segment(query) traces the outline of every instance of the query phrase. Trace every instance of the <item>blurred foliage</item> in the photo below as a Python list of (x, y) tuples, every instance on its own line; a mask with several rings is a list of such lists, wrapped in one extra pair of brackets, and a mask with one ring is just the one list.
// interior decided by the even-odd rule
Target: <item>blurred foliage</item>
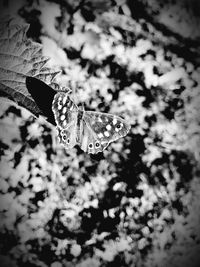
[(68, 266), (198, 266), (200, 247), (200, 217), (199, 144), (199, 79), (198, 52), (194, 44), (186, 45), (187, 40), (179, 37), (172, 31), (167, 34), (140, 13), (134, 13), (134, 1), (28, 1), (23, 0), (17, 5), (11, 5), (11, 0), (5, 10), (16, 11), (26, 22), (31, 23), (28, 33), (29, 37), (43, 45), (43, 55), (50, 57), (48, 64), (50, 68), (55, 67), (63, 71), (57, 79), (59, 84), (73, 88), (76, 92), (76, 100), (78, 104), (84, 103), (86, 109), (112, 113), (122, 116), (132, 124), (131, 132), (124, 138), (111, 144), (104, 153), (93, 157), (83, 153), (78, 147), (66, 152), (56, 139), (55, 129), (42, 119), (34, 119), (26, 110), (7, 104), (1, 106), (1, 127), (0, 136), (1, 144), (0, 217), (0, 242), (1, 261), (4, 266), (49, 266), (53, 267)]

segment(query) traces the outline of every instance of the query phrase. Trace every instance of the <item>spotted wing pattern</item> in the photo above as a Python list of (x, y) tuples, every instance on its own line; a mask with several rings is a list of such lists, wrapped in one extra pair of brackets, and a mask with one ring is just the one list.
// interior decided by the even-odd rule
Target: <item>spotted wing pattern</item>
[(83, 132), (81, 140), (81, 149), (86, 152), (94, 154), (101, 152), (109, 145), (109, 143), (114, 141), (126, 135), (130, 129), (130, 125), (126, 123), (127, 122), (123, 119), (117, 116), (111, 114), (95, 112), (90, 111), (86, 111), (83, 116), (82, 131)]
[(77, 136), (77, 124), (78, 108), (71, 99), (67, 93), (63, 92), (58, 92), (55, 96), (52, 104), (52, 108), (57, 126), (56, 128), (59, 141), (63, 146), (67, 149), (74, 147), (77, 143), (76, 134)]
[(123, 119), (117, 116), (110, 114), (97, 112), (87, 111), (80, 111), (73, 101), (71, 99), (68, 93), (62, 92), (58, 92), (55, 96), (52, 104), (52, 108), (57, 126), (58, 137), (61, 144), (67, 149), (74, 147), (77, 143), (81, 148), (84, 152), (95, 154), (102, 151), (112, 142), (126, 135), (130, 129), (130, 125)]
[(76, 120), (78, 111), (78, 108), (71, 99), (68, 93), (64, 92), (58, 92), (54, 97), (53, 103), (52, 104), (52, 108), (57, 126), (63, 128), (61, 129), (65, 129), (71, 122)]

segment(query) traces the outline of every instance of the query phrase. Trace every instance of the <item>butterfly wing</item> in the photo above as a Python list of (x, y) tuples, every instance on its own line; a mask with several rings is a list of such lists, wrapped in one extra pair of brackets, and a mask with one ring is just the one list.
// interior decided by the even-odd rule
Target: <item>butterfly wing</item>
[(69, 149), (74, 147), (77, 143), (76, 138), (76, 126), (77, 125), (73, 124), (71, 125), (65, 129), (63, 129), (57, 126), (56, 128), (59, 142), (66, 148), (64, 149)]
[(126, 135), (130, 129), (130, 125), (123, 119), (117, 116), (110, 114), (95, 112), (90, 111), (86, 111), (83, 115), (82, 126), (81, 124), (82, 129), (81, 148), (86, 152), (94, 154), (101, 152), (107, 147), (109, 143), (114, 141)]
[(111, 114), (102, 113), (89, 111), (83, 112), (79, 111), (78, 107), (74, 103), (70, 98), (68, 93), (62, 92), (58, 92), (55, 96), (52, 104), (52, 108), (57, 126), (58, 136), (62, 145), (67, 149), (71, 148), (77, 144), (80, 144), (81, 149), (86, 152), (94, 154), (101, 152), (107, 147), (109, 143), (114, 141), (121, 137), (125, 136), (128, 132), (130, 128), (130, 125), (126, 123), (126, 121), (119, 117)]
[(52, 108), (57, 126), (61, 127), (63, 129), (67, 127), (72, 121), (76, 120), (78, 111), (78, 108), (71, 99), (68, 93), (62, 92), (58, 92), (54, 97), (52, 104)]
[(56, 127), (59, 140), (60, 143), (67, 149), (74, 147), (77, 143), (77, 124), (78, 108), (73, 102), (70, 98), (68, 93), (63, 92), (58, 92), (54, 97), (54, 99), (52, 104), (52, 108), (57, 126), (58, 127)]

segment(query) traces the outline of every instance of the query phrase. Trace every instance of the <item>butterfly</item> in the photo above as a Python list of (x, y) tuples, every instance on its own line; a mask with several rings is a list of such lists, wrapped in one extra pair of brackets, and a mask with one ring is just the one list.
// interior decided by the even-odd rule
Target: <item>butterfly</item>
[(126, 121), (120, 117), (110, 114), (98, 112), (81, 110), (74, 102), (70, 97), (70, 93), (62, 92), (60, 91), (55, 94), (52, 104), (52, 109), (57, 126), (56, 126), (59, 142), (67, 149), (73, 148), (75, 145), (79, 145), (81, 149), (85, 152), (95, 154), (102, 151), (112, 142), (122, 137), (126, 136), (130, 129), (130, 125)]

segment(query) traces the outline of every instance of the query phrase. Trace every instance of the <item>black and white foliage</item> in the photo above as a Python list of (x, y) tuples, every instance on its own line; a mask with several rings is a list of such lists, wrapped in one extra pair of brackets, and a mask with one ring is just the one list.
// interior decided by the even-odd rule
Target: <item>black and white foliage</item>
[[(157, 0), (113, 1), (52, 1), (27, 1), (23, 0), (14, 5), (6, 5), (1, 9), (16, 14), (30, 24), (30, 28), (14, 23), (1, 27), (0, 45), (0, 90), (1, 94), (0, 135), (1, 148), (0, 153), (0, 253), (2, 266), (49, 266), (53, 267), (68, 266), (158, 266), (169, 267), (198, 266), (200, 252), (200, 201), (199, 159), (200, 153), (199, 117), (200, 97), (199, 87), (200, 81), (199, 56), (199, 12), (194, 7), (196, 1), (168, 1), (164, 4)], [(123, 138), (111, 143), (98, 157), (85, 153), (76, 145), (66, 151), (57, 141), (54, 122), (49, 123), (38, 115), (42, 115), (41, 110), (36, 105), (38, 93), (32, 98), (25, 85), (25, 75), (40, 79), (55, 90), (65, 87), (71, 88), (74, 93), (77, 106), (84, 104), (84, 109), (93, 112), (109, 113), (121, 116), (132, 126), (129, 133)], [(15, 105), (4, 100), (8, 98), (15, 101)], [(47, 100), (46, 96), (40, 104), (44, 107)], [(61, 71), (53, 81), (55, 70)], [(19, 106), (25, 107), (29, 112)]]

